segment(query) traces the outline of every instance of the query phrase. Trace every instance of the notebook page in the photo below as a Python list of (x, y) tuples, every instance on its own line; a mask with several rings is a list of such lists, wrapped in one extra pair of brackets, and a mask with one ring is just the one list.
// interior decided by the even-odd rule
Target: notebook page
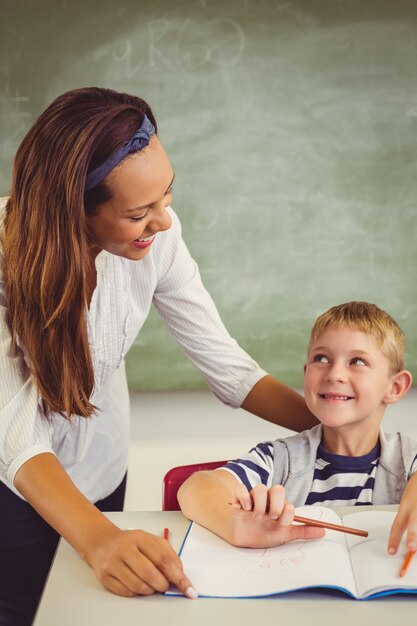
[[(279, 547), (264, 549), (236, 548), (201, 526), (193, 524), (181, 552), (181, 558), (186, 572), (200, 595), (220, 597), (254, 597), (274, 594), (309, 587), (325, 586), (342, 588), (352, 594), (357, 594), (344, 534), (326, 530), (326, 538), (314, 541), (302, 541), (292, 542)], [(333, 511), (319, 507), (302, 507), (296, 510), (299, 515), (319, 518), (340, 524), (341, 520)]]
[(395, 589), (417, 589), (417, 563), (412, 563), (405, 577), (400, 578), (398, 574), (407, 552), (403, 541), (397, 555), (392, 556), (387, 553), (388, 540), (392, 523), (397, 513), (389, 511), (370, 511), (351, 514), (342, 517), (345, 525), (363, 528), (369, 531), (369, 535), (367, 539), (350, 535), (346, 536), (350, 551), (352, 566), (356, 581), (359, 597), (364, 597), (384, 590)]

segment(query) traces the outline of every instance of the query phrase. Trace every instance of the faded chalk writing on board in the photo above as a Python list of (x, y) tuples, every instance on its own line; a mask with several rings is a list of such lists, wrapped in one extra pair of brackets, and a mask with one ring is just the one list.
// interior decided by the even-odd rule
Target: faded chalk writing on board
[[(13, 155), (24, 134), (50, 100), (67, 89), (83, 85), (100, 85), (138, 94), (149, 101), (156, 113), (160, 137), (168, 152), (176, 174), (173, 205), (181, 219), (184, 237), (229, 331), (262, 367), (287, 383), (301, 388), (308, 331), (315, 317), (330, 306), (353, 299), (373, 301), (397, 318), (407, 337), (406, 365), (417, 376), (417, 239), (414, 232), (417, 221), (417, 48), (415, 44), (417, 5), (406, 0), (365, 0), (359, 3), (298, 0), (183, 0), (180, 4), (164, 0), (142, 3), (132, 0), (48, 0), (5, 1), (2, 7), (2, 37), (0, 43), (0, 193), (8, 194)], [(157, 314), (153, 313), (127, 355), (128, 377), (133, 389), (190, 389), (204, 387), (203, 379), (169, 336)]]

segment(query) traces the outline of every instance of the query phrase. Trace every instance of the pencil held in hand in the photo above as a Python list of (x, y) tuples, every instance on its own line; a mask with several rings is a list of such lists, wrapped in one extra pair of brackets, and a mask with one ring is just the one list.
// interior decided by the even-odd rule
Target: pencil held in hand
[(353, 528), (341, 525), (333, 524), (331, 523), (304, 517), (294, 515), (294, 521), (307, 525), (321, 527), (327, 529), (346, 533), (364, 537), (368, 537), (368, 531)]
[[(368, 531), (358, 529), (314, 519), (304, 517), (295, 515), (293, 521), (306, 525), (320, 527), (326, 529), (337, 531), (364, 537), (368, 537)], [(241, 508), (240, 504), (238, 503), (229, 502), (228, 504), (236, 507)]]
[(416, 552), (417, 551), (409, 551), (405, 559), (399, 572), (399, 576), (401, 577), (405, 576), (406, 573)]

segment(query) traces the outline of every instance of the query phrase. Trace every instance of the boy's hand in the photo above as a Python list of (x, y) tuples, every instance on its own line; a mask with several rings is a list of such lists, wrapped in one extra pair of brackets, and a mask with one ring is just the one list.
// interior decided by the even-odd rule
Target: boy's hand
[(241, 547), (265, 548), (279, 545), (299, 539), (317, 539), (323, 537), (325, 533), (324, 529), (315, 527), (300, 525), (292, 525), (294, 514), (294, 506), (286, 501), (284, 486), (276, 485), (269, 489), (264, 485), (259, 485), (249, 492), (244, 485), (240, 484), (236, 488), (232, 505), (233, 509), (232, 518), (232, 543)]
[(407, 532), (406, 541), (406, 546), (408, 551), (417, 551), (417, 472), (409, 481), (401, 499), (399, 510), (395, 518), (392, 526), (388, 544), (388, 552), (391, 554), (396, 554), (404, 533)]

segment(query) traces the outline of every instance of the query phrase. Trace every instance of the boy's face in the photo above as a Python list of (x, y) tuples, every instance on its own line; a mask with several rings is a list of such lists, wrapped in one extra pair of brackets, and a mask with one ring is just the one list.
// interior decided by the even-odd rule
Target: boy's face
[(379, 428), (385, 406), (384, 400), (391, 387), (393, 377), (390, 372), (390, 364), (373, 339), (363, 332), (343, 325), (329, 328), (313, 342), (304, 371), (304, 389), (306, 402), (309, 409), (320, 421), (326, 427), (345, 430), (351, 426), (360, 424)]

